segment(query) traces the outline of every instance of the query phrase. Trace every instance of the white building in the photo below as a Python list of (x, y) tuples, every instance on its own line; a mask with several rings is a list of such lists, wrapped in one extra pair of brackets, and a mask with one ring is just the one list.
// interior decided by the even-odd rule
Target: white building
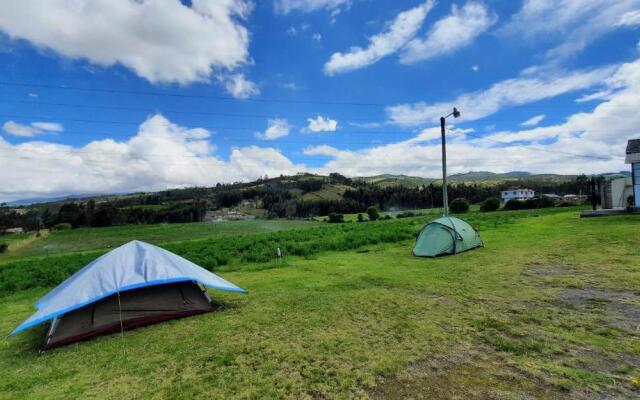
[(535, 197), (535, 191), (525, 188), (511, 188), (501, 192), (501, 197), (503, 202), (506, 203), (511, 200), (526, 200)]
[(624, 177), (605, 181), (601, 187), (601, 204), (604, 209), (617, 209), (626, 208), (628, 203), (628, 198), (633, 196), (633, 185), (631, 177)]
[(634, 198), (634, 203), (635, 207), (640, 207), (640, 139), (633, 139), (628, 141), (626, 152), (626, 156), (625, 163), (631, 164), (632, 168), (632, 183), (631, 181), (633, 187), (632, 194)]

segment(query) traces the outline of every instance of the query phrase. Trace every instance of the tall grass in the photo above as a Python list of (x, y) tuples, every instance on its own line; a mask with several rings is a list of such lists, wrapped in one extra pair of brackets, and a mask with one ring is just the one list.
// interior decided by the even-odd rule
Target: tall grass
[[(285, 255), (307, 257), (326, 251), (342, 251), (356, 249), (369, 245), (406, 241), (414, 238), (427, 221), (432, 220), (434, 216), (419, 217), (361, 223), (329, 224), (310, 228), (257, 234), (246, 234), (172, 243), (163, 247), (196, 263), (212, 271), (222, 268), (228, 269), (240, 269), (247, 264), (268, 262), (274, 259), (278, 247)], [(0, 296), (35, 287), (51, 287), (58, 284), (105, 251), (86, 253), (76, 253), (63, 255), (31, 258), (0, 265)], [(516, 221), (521, 218), (568, 211), (564, 209), (526, 210), (510, 212), (478, 213), (465, 214), (464, 219), (481, 231)]]

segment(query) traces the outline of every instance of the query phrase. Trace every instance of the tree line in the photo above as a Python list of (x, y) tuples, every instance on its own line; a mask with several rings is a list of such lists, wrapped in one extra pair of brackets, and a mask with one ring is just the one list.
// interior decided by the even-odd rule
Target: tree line
[[(293, 177), (265, 178), (249, 183), (219, 184), (214, 187), (175, 189), (152, 193), (139, 193), (112, 199), (66, 202), (57, 209), (43, 205), (18, 209), (0, 208), (0, 232), (7, 228), (22, 227), (27, 231), (58, 226), (67, 227), (102, 227), (115, 225), (190, 222), (198, 222), (204, 219), (207, 212), (238, 206), (244, 201), (265, 210), (269, 218), (308, 218), (322, 215), (364, 213), (371, 205), (382, 211), (442, 207), (442, 186), (434, 183), (422, 186), (410, 187), (398, 185), (385, 187), (359, 180), (354, 180), (333, 172), (327, 177), (303, 175)], [(521, 179), (493, 185), (477, 183), (455, 183), (448, 187), (449, 199), (462, 198), (471, 203), (479, 204), (489, 198), (500, 197), (500, 192), (514, 186), (531, 188), (537, 193), (572, 194), (589, 193), (589, 179), (583, 175), (574, 180), (557, 182)], [(327, 184), (349, 186), (341, 198), (332, 200), (308, 199), (303, 194), (320, 191)]]

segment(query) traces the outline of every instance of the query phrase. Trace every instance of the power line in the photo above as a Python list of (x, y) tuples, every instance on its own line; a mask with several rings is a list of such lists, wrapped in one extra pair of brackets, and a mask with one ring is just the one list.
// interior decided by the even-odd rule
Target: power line
[[(96, 105), (65, 103), (41, 101), (6, 99), (0, 99), (0, 103), (6, 103), (10, 104), (15, 103), (39, 106), (41, 105), (72, 108), (82, 108), (104, 110), (124, 111), (152, 113), (158, 113), (194, 115), (230, 117), (249, 118), (263, 118), (272, 119), (276, 118), (297, 119), (306, 120), (311, 118), (318, 113), (312, 113), (312, 117), (308, 116), (268, 114), (232, 113), (211, 112), (199, 111), (194, 111), (167, 109), (158, 110), (157, 108), (146, 108)], [(336, 118), (354, 120), (370, 120), (376, 117), (350, 117), (338, 115), (331, 115), (330, 118)]]
[[(185, 98), (206, 99), (226, 101), (236, 101), (262, 103), (312, 104), (327, 105), (342, 105), (374, 107), (388, 107), (389, 103), (359, 102), (350, 102), (304, 99), (255, 98), (239, 99), (231, 96), (227, 96), (200, 94), (188, 94), (172, 92), (163, 92), (147, 90), (137, 90), (115, 89), (69, 85), (60, 85), (46, 84), (31, 82), (20, 82), (0, 81), (0, 85), (15, 87), (36, 88), (71, 91), (78, 91), (98, 93), (120, 94)], [(534, 106), (526, 104), (520, 105), (511, 105), (512, 108), (539, 109), (573, 108), (576, 106), (550, 105), (538, 105)], [(452, 104), (456, 100), (451, 100)], [(397, 101), (398, 104), (403, 102)]]
[[(164, 127), (174, 125), (179, 126), (186, 130), (201, 128), (213, 130), (229, 130), (242, 131), (250, 133), (254, 133), (263, 129), (263, 127), (220, 126), (195, 124), (199, 126), (189, 127), (183, 127), (173, 122), (161, 123), (152, 123), (136, 121), (122, 121), (110, 119), (106, 120), (79, 118), (57, 117), (51, 117), (43, 115), (8, 114), (0, 113), (0, 116), (7, 118), (19, 118), (33, 120), (49, 120), (64, 121), (88, 124), (101, 124), (137, 126), (144, 124), (147, 126), (159, 126)], [(415, 130), (413, 131), (350, 131), (346, 132), (342, 127), (341, 131), (349, 135), (405, 135), (416, 134)], [(621, 130), (619, 128), (616, 132), (637, 132), (636, 129)], [(419, 130), (421, 132), (427, 129), (436, 129), (436, 126), (429, 128), (423, 128)], [(70, 133), (73, 131), (63, 131), (59, 133)], [(604, 131), (595, 131), (591, 130), (590, 132), (606, 132)], [(109, 135), (118, 136), (110, 133), (103, 133)], [(92, 133), (86, 133), (88, 135), (95, 135)], [(85, 133), (75, 133), (78, 134), (85, 134)]]
[(234, 97), (228, 96), (177, 93), (136, 90), (110, 89), (91, 87), (84, 87), (68, 85), (54, 85), (35, 83), (0, 81), (0, 85), (16, 87), (39, 88), (71, 91), (72, 90), (90, 92), (117, 94), (142, 95), (149, 96), (160, 96), (182, 98), (190, 98), (233, 101), (240, 101), (262, 103), (280, 103), (303, 104), (338, 105), (384, 107), (387, 105), (379, 103), (357, 102), (344, 102), (316, 100), (282, 99), (260, 99), (256, 98), (238, 99)]
[(491, 142), (509, 147), (519, 147), (528, 150), (538, 151), (555, 154), (565, 155), (578, 158), (583, 158), (596, 159), (605, 161), (609, 161), (617, 159), (621, 160), (625, 157), (616, 157), (610, 156), (606, 157), (591, 155), (580, 154), (568, 152), (545, 149), (521, 145), (494, 140), (481, 136), (466, 132), (465, 135), (471, 136), (479, 139), (486, 140)]

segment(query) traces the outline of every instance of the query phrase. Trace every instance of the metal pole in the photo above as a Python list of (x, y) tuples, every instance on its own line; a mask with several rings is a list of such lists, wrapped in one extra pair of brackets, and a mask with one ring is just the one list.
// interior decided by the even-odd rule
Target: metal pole
[(443, 199), (443, 208), (444, 216), (448, 216), (448, 202), (447, 185), (446, 158), (446, 150), (445, 127), (445, 117), (440, 117), (441, 131), (442, 155), (442, 161), (443, 181), (442, 185)]

